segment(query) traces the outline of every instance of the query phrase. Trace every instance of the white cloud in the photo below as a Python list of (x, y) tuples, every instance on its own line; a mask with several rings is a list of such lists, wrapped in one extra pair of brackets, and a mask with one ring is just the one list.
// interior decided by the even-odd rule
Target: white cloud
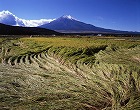
[(56, 19), (47, 19), (33, 20), (27, 20), (19, 18), (7, 10), (5, 11), (4, 9), (1, 13), (0, 11), (0, 23), (9, 24), (7, 25), (20, 26), (31, 27), (35, 27), (45, 24), (49, 23), (54, 20)]
[(55, 19), (45, 19), (35, 20), (31, 20), (19, 19), (26, 25), (24, 26), (31, 27), (35, 27), (45, 24), (49, 23)]

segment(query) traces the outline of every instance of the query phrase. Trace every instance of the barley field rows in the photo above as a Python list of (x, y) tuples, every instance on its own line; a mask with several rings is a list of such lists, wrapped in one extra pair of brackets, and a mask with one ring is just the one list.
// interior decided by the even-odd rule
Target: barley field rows
[(140, 110), (140, 41), (136, 39), (113, 38), (61, 38), (56, 38), (1, 38), (0, 43), (0, 54), (1, 58), (0, 71), (0, 110)]

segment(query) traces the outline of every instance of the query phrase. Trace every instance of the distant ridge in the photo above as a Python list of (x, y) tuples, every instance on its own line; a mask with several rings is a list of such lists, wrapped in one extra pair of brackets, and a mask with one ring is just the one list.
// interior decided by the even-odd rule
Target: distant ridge
[(0, 23), (0, 35), (59, 35), (61, 34), (57, 32), (52, 30), (42, 28), (32, 27), (25, 27), (13, 26), (7, 25)]

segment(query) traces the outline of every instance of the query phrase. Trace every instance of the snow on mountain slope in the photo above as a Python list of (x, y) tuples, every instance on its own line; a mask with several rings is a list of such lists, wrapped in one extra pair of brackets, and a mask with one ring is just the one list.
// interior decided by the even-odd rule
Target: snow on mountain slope
[(78, 20), (76, 19), (70, 15), (63, 15), (63, 16), (58, 19), (65, 19), (74, 20)]
[(19, 18), (10, 12), (8, 11), (3, 10), (5, 11), (0, 12), (0, 23), (1, 23), (9, 25), (16, 26), (31, 27), (35, 27), (45, 24), (49, 23), (55, 19), (47, 19), (33, 20), (27, 20)]
[[(1, 12), (0, 13), (0, 23), (11, 25), (16, 25), (17, 21), (16, 23), (17, 17), (10, 12), (8, 11), (3, 11)], [(22, 23), (19, 19), (19, 23), (22, 24)]]

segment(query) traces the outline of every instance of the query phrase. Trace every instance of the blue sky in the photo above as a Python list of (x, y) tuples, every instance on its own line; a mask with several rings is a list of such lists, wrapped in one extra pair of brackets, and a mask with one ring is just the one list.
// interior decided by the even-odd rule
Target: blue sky
[(79, 20), (87, 23), (95, 25), (95, 26), (107, 28), (121, 30), (136, 31), (140, 31), (140, 0), (0, 0), (0, 11), (4, 10), (8, 10), (20, 18), (27, 19), (39, 19), (43, 18), (50, 19), (57, 18), (63, 15), (70, 15)]

